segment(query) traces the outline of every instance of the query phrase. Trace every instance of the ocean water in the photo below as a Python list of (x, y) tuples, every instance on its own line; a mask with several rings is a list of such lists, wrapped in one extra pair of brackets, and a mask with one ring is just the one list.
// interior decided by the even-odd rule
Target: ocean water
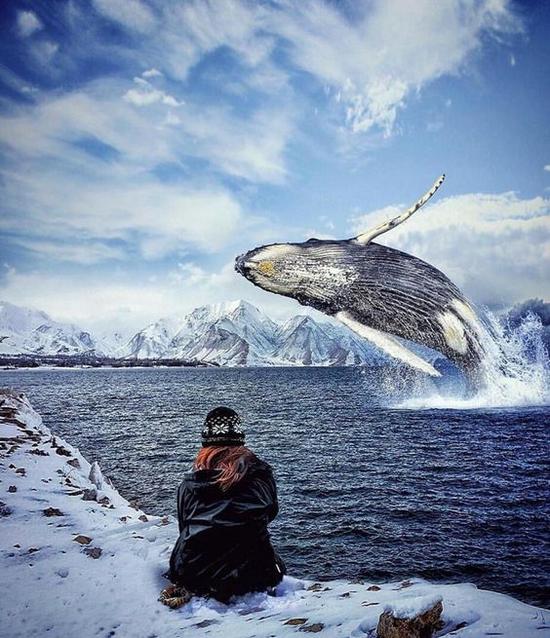
[(273, 466), (279, 489), (280, 514), (270, 528), (274, 543), (294, 576), (316, 579), (346, 578), (379, 581), (416, 576), (448, 582), (469, 581), (479, 586), (511, 594), (527, 602), (547, 607), (550, 602), (549, 540), (550, 409), (538, 386), (532, 382), (533, 397), (524, 387), (515, 406), (513, 393), (504, 398), (506, 407), (496, 407), (490, 398), (452, 399), (453, 388), (446, 381), (426, 387), (415, 375), (394, 369), (325, 368), (31, 370), (0, 371), (0, 385), (24, 390), (51, 429), (79, 447), (89, 460), (96, 460), (126, 498), (138, 499), (146, 512), (175, 514), (175, 492), (183, 472), (187, 470), (199, 448), (200, 432), (206, 411), (220, 404), (231, 406), (244, 416), (248, 446)]

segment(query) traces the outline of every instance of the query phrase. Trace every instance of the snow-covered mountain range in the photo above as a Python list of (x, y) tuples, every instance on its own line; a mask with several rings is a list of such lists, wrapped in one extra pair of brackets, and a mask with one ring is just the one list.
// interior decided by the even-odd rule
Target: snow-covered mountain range
[(85, 354), (136, 359), (172, 359), (195, 360), (229, 366), (278, 365), (357, 365), (371, 363), (380, 358), (379, 352), (344, 327), (324, 321), (319, 321), (307, 315), (296, 315), (283, 323), (275, 322), (255, 306), (245, 301), (238, 301), (199, 307), (183, 317), (162, 318), (139, 331), (128, 341), (124, 341), (116, 334), (97, 337), (74, 325), (55, 321), (43, 312), (20, 307), (0, 301), (0, 354), (31, 354), (54, 355)]
[(7, 302), (0, 302), (0, 354), (72, 355), (89, 353), (103, 356), (108, 354), (103, 345), (87, 331), (73, 324), (58, 322), (42, 311), (16, 306)]

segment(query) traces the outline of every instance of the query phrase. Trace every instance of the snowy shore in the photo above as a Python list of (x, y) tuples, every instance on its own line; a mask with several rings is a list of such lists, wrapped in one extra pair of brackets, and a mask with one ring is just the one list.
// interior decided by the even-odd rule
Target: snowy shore
[(530, 638), (550, 635), (550, 612), (520, 602), (506, 595), (477, 589), (473, 584), (434, 584), (418, 579), (386, 583), (312, 582), (285, 577), (274, 598), (260, 592), (241, 597), (228, 606), (201, 598), (174, 612), (157, 602), (158, 593), (167, 583), (162, 576), (178, 532), (174, 517), (154, 517), (134, 508), (104, 479), (97, 464), (90, 464), (75, 448), (49, 431), (23, 395), (0, 393), (0, 610), (3, 636), (102, 637), (160, 638), (185, 635), (233, 638), (287, 636), (302, 631), (328, 637), (375, 637), (379, 617), (385, 609), (391, 609), (395, 617), (411, 616), (442, 600), (444, 625), (434, 636)]

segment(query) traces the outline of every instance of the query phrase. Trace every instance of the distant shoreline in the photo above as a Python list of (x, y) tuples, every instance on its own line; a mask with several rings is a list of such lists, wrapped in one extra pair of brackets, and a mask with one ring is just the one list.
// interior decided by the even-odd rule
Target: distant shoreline
[(102, 357), (74, 355), (30, 355), (21, 354), (17, 355), (0, 355), (0, 369), (4, 370), (31, 369), (110, 369), (126, 368), (183, 367), (219, 367), (218, 363), (213, 363), (194, 360), (166, 359), (123, 359), (108, 357)]

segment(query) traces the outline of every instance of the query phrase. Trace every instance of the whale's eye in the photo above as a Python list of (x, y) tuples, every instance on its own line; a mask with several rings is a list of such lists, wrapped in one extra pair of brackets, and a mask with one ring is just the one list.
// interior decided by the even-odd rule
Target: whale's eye
[(259, 271), (265, 276), (269, 277), (270, 276), (274, 274), (275, 270), (275, 268), (273, 262), (269, 261), (261, 261), (258, 266)]

